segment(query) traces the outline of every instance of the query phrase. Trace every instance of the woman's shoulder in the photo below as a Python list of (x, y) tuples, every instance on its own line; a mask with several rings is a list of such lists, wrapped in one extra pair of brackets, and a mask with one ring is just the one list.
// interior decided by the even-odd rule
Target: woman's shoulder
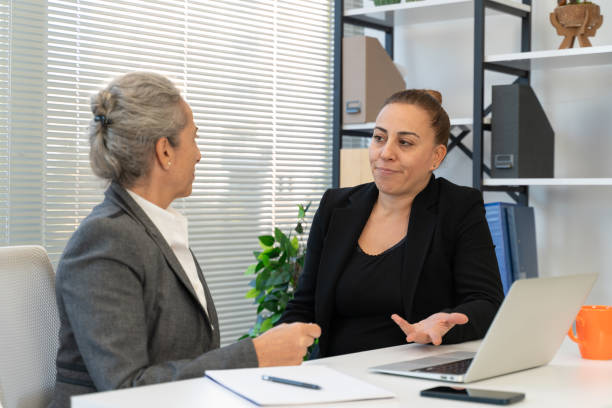
[(355, 199), (359, 200), (373, 194), (377, 195), (377, 190), (374, 182), (371, 182), (351, 187), (332, 188), (327, 190), (324, 194), (321, 201), (321, 206), (330, 209), (347, 206), (350, 201)]
[(140, 236), (144, 231), (144, 227), (124, 210), (109, 200), (106, 200), (93, 208), (91, 212), (81, 223), (76, 231), (75, 235), (86, 234), (95, 237), (102, 237), (111, 236), (118, 240), (135, 236)]
[(92, 211), (80, 224), (69, 240), (64, 250), (60, 263), (77, 258), (82, 259), (92, 257), (101, 257), (118, 258), (129, 257), (135, 261), (142, 256), (146, 257), (153, 249), (154, 242), (147, 237), (145, 228), (117, 205), (107, 200), (95, 207)]
[(482, 193), (478, 190), (472, 187), (459, 185), (452, 182), (442, 177), (440, 177), (435, 179), (435, 183), (438, 185), (440, 200), (451, 201), (455, 202), (456, 204), (467, 203), (473, 203), (478, 201), (482, 201)]

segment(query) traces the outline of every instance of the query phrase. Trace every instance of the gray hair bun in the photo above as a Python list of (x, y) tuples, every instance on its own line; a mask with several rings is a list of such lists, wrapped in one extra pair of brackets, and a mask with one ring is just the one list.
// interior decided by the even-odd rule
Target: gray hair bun
[(137, 179), (148, 175), (153, 158), (156, 141), (167, 137), (172, 145), (178, 145), (178, 134), (185, 127), (187, 118), (181, 103), (182, 99), (179, 91), (170, 80), (161, 75), (147, 72), (133, 72), (116, 78), (91, 98), (91, 109), (93, 117), (90, 123), (90, 161), (93, 172), (98, 176), (109, 181), (115, 181), (126, 187), (131, 186)]

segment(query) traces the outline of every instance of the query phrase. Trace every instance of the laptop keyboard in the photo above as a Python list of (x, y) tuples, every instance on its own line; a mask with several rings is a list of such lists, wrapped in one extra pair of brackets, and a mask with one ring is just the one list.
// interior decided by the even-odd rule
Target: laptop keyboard
[(422, 372), (436, 373), (447, 374), (466, 374), (467, 370), (473, 359), (473, 358), (455, 361), (438, 365), (413, 370), (411, 371)]

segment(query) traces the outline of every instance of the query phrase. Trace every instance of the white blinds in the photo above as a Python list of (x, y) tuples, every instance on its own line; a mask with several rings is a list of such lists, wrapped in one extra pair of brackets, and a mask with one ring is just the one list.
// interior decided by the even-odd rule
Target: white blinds
[(13, 245), (41, 243), (43, 164), (44, 106), (45, 69), (44, 65), (46, 26), (45, 15), (46, 9), (44, 1), (38, 0), (0, 1), (2, 10), (8, 13), (5, 26), (8, 31), (6, 42), (8, 49), (6, 64), (8, 68), (3, 81), (2, 94), (8, 96), (3, 102), (7, 115), (4, 119), (6, 126), (6, 143), (1, 142), (9, 158), (1, 162), (6, 172), (2, 178), (7, 196), (0, 208), (4, 209), (7, 216), (4, 243)]
[(9, 133), (9, 97), (10, 93), (9, 82), (9, 56), (10, 44), (9, 40), (10, 26), (10, 8), (8, 4), (4, 3), (0, 3), (0, 245), (5, 244), (8, 240), (8, 192), (9, 182), (8, 177), (9, 151), (8, 147)]
[[(37, 47), (46, 48), (46, 57), (39, 66), (45, 70), (46, 80), (42, 85), (44, 96), (34, 106), (39, 106), (45, 119), (38, 157), (40, 163), (34, 186), (38, 200), (37, 238), (28, 237), (32, 243), (43, 243), (56, 263), (67, 240), (83, 218), (102, 198), (103, 184), (93, 176), (89, 166), (87, 128), (90, 118), (89, 97), (106, 79), (130, 70), (153, 70), (171, 77), (180, 87), (193, 109), (196, 123), (200, 129), (199, 143), (203, 157), (196, 171), (197, 175), (192, 196), (174, 204), (189, 217), (191, 245), (204, 270), (220, 315), (222, 342), (228, 344), (247, 331), (254, 321), (255, 309), (250, 300), (244, 299), (249, 279), (242, 274), (252, 261), (258, 235), (271, 232), (273, 225), (287, 228), (293, 224), (297, 211), (296, 204), (313, 201), (310, 219), (324, 190), (331, 184), (332, 2), (325, 0), (291, 1), (255, 0), (112, 0), (19, 0), (0, 4), (20, 4), (38, 14), (37, 29), (43, 29), (45, 36)], [(13, 143), (15, 132), (4, 133), (0, 115), (0, 173), (8, 169), (6, 137)], [(0, 218), (4, 202), (13, 203), (13, 197), (3, 201), (4, 184), (0, 184)], [(14, 178), (1, 174), (3, 183)]]

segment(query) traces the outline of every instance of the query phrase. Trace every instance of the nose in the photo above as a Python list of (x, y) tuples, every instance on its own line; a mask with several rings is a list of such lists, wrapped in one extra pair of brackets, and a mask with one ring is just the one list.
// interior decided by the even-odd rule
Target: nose
[(391, 160), (395, 158), (395, 148), (392, 142), (391, 144), (388, 140), (383, 147), (380, 154), (380, 157), (385, 160)]
[(197, 152), (197, 158), (196, 162), (199, 163), (202, 157), (202, 155), (200, 150), (198, 147)]

